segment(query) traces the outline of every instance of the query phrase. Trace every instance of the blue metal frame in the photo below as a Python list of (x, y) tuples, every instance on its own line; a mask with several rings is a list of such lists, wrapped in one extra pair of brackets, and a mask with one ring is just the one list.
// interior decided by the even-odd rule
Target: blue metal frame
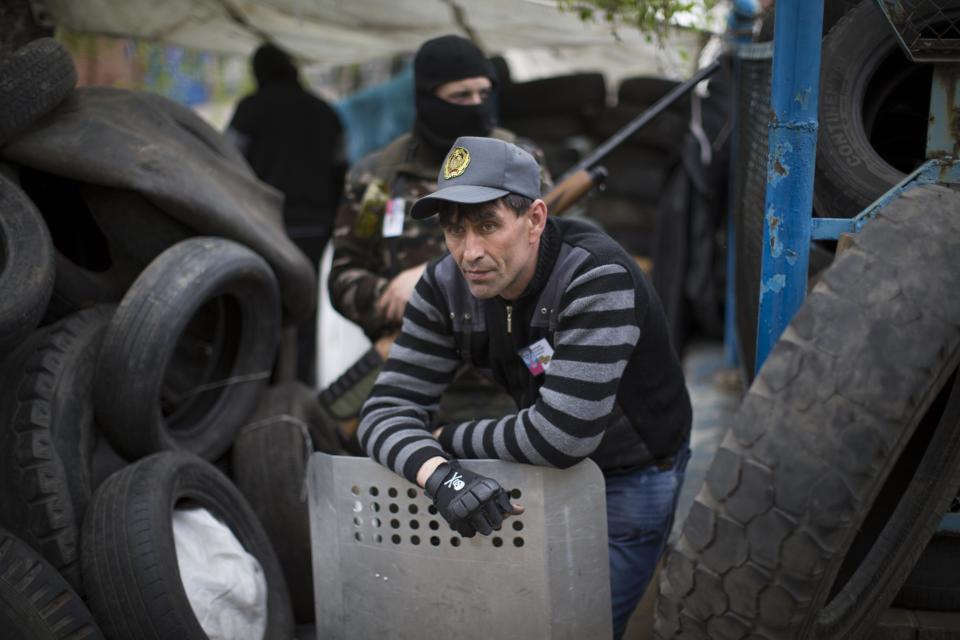
[[(924, 184), (947, 183), (960, 184), (960, 137), (957, 133), (960, 114), (960, 68), (936, 66), (931, 91), (930, 124), (928, 130), (927, 157), (932, 158), (852, 219), (816, 218), (812, 217), (812, 195), (818, 123), (817, 119), (823, 1), (781, 0), (777, 4), (771, 98), (772, 115), (769, 139), (768, 181), (765, 202), (765, 221), (758, 323), (756, 372), (760, 369), (771, 349), (803, 301), (806, 290), (810, 240), (815, 239), (837, 239), (841, 233), (860, 231), (885, 206), (905, 192)], [(940, 531), (960, 532), (960, 514), (951, 513), (944, 516), (939, 527)]]
[(812, 240), (826, 240), (837, 239), (841, 233), (855, 233), (860, 231), (868, 222), (876, 217), (880, 210), (902, 194), (918, 186), (933, 184), (952, 183), (960, 183), (960, 164), (949, 158), (941, 158), (928, 161), (853, 218), (812, 218)]
[(803, 301), (807, 283), (815, 157), (818, 126), (819, 80), (823, 14), (823, 3), (806, 0), (778, 0), (776, 11), (772, 68), (770, 146), (764, 216), (764, 241), (762, 261), (755, 370), (759, 370), (770, 351)]

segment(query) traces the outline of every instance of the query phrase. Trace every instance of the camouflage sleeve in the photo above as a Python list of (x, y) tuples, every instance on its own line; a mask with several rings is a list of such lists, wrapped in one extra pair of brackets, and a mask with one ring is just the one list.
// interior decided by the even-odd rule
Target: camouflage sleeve
[(540, 165), (541, 173), (541, 194), (547, 194), (554, 186), (552, 177), (547, 166), (544, 152), (530, 139), (521, 137), (517, 137), (515, 144), (521, 148), (531, 153)]
[(374, 163), (369, 156), (360, 161), (347, 175), (342, 202), (336, 217), (333, 242), (334, 254), (328, 281), (328, 288), (332, 306), (342, 315), (358, 325), (372, 341), (382, 336), (384, 323), (375, 311), (375, 304), (389, 281), (384, 274), (381, 228), (383, 212), (386, 203), (387, 189), (381, 180), (376, 179), (370, 169)]

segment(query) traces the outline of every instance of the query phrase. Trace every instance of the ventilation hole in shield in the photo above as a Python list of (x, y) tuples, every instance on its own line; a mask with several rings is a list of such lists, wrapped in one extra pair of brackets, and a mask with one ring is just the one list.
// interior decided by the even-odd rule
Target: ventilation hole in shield
[(375, 512), (379, 512), (380, 510), (380, 504), (377, 502), (373, 502), (371, 506), (373, 511)]
[(418, 513), (419, 509), (417, 505), (415, 504), (410, 504), (408, 508), (409, 512), (409, 513), (414, 515)]
[(434, 505), (430, 505), (428, 508), (428, 513), (431, 515), (437, 515), (438, 511)]
[(359, 496), (361, 492), (360, 487), (354, 484), (351, 488), (351, 493), (356, 496)]
[(420, 540), (419, 536), (415, 535), (411, 536), (410, 541), (413, 545), (418, 545), (420, 544)]
[(461, 541), (459, 537), (452, 537), (450, 541), (450, 543), (453, 547), (457, 547), (460, 546)]
[(414, 519), (415, 520), (410, 520), (409, 524), (410, 528), (415, 530), (419, 528), (419, 521)]
[(510, 497), (515, 500), (521, 498), (522, 494), (521, 490), (518, 488), (513, 488), (510, 492)]
[(355, 526), (359, 527), (362, 526), (363, 522), (362, 518), (356, 516), (353, 520)]
[(523, 522), (519, 520), (515, 520), (512, 525), (515, 531), (519, 531), (523, 530), (524, 524), (523, 526)]
[(377, 487), (373, 486), (369, 488), (369, 493), (370, 495), (375, 497), (379, 495), (379, 490)]
[(390, 487), (387, 492), (389, 497), (391, 498), (395, 498), (398, 496), (398, 492), (396, 488), (392, 487)]
[(362, 542), (362, 534), (358, 531), (359, 532), (355, 532), (354, 537), (357, 542)]
[(410, 499), (416, 499), (417, 495), (417, 491), (415, 489), (411, 488), (407, 490), (407, 494)]
[(430, 539), (430, 544), (435, 547), (440, 545), (440, 538), (436, 536), (431, 536)]
[(514, 546), (519, 548), (524, 546), (524, 539), (521, 537), (515, 537), (513, 541)]
[(429, 523), (429, 527), (430, 529), (435, 531), (439, 529), (439, 523), (435, 520), (430, 520)]
[(398, 519), (391, 519), (390, 524), (391, 528), (397, 529), (400, 527), (400, 523)]
[(383, 539), (382, 535), (378, 534), (374, 534), (374, 540), (377, 544), (381, 544), (383, 540)]
[(378, 518), (371, 518), (371, 523), (374, 528), (379, 528), (381, 525), (381, 520)]
[(388, 508), (390, 512), (395, 514), (398, 513), (399, 509), (398, 505), (394, 503), (391, 503)]
[(391, 540), (393, 544), (400, 544), (401, 540), (401, 538), (398, 534), (394, 534), (391, 536)]
[(492, 539), (492, 543), (494, 547), (501, 547), (503, 544), (503, 540), (499, 537), (495, 537)]

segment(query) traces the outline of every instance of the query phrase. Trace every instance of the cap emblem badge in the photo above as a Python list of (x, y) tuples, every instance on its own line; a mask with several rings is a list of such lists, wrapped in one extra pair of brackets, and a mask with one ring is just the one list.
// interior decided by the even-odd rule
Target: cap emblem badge
[(471, 160), (469, 151), (465, 147), (457, 146), (449, 154), (444, 165), (444, 179), (450, 179), (462, 175), (468, 166)]

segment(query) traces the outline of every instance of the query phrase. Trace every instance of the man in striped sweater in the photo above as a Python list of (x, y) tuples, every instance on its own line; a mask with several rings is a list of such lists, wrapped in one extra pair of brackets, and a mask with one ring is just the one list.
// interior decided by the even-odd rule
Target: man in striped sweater
[[(416, 201), (412, 213), (415, 218), (438, 214), (449, 254), (428, 266), (407, 306), (400, 334), (362, 412), (359, 441), (371, 457), (424, 488), (451, 526), (465, 536), (489, 533), (522, 508), (512, 504), (496, 480), (475, 474), (457, 465), (456, 458), (492, 458), (564, 468), (590, 456), (605, 473), (615, 637), (619, 637), (646, 586), (666, 542), (687, 459), (691, 409), (680, 365), (668, 338), (664, 314), (653, 290), (633, 259), (605, 234), (580, 221), (550, 218), (540, 194), (539, 168), (533, 157), (515, 145), (491, 138), (461, 137), (455, 142), (438, 174), (439, 190)], [(442, 425), (432, 424), (439, 398), (460, 364), (467, 362), (490, 376), (513, 396), (519, 411), (501, 418)]]

